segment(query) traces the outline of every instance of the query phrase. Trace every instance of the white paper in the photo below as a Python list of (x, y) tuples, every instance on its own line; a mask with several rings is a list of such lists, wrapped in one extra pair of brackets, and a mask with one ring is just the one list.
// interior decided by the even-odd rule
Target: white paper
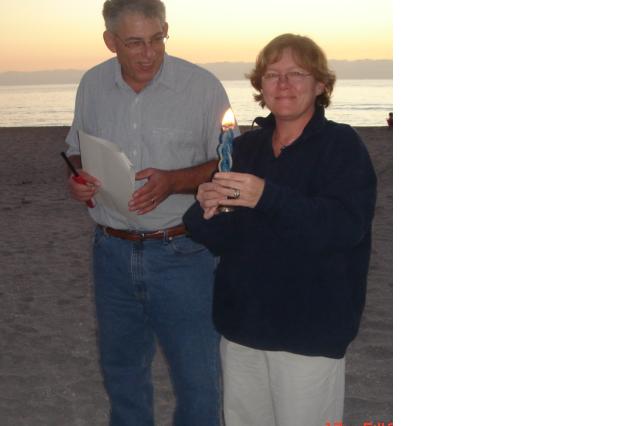
[(110, 141), (87, 134), (80, 130), (79, 134), (80, 146), (83, 170), (95, 177), (101, 182), (101, 186), (95, 196), (97, 203), (114, 210), (129, 218), (134, 218), (137, 216), (128, 210), (128, 203), (134, 190), (135, 174), (132, 164), (124, 152), (117, 145)]

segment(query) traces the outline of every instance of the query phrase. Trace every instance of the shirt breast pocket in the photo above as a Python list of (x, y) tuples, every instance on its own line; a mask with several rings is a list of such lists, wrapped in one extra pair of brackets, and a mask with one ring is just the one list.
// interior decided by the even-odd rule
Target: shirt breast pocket
[(205, 150), (193, 131), (188, 129), (161, 127), (155, 127), (151, 129), (150, 138), (147, 142), (149, 151), (154, 159), (153, 163), (158, 164), (157, 168), (176, 169), (189, 167), (204, 162), (206, 159), (204, 155)]

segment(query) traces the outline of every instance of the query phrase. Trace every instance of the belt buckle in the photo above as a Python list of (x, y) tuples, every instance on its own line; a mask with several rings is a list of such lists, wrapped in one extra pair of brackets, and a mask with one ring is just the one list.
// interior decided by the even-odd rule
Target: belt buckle
[(145, 231), (139, 232), (137, 234), (142, 242), (148, 239), (166, 239), (168, 235), (168, 231), (166, 230), (155, 230), (157, 231), (143, 232)]

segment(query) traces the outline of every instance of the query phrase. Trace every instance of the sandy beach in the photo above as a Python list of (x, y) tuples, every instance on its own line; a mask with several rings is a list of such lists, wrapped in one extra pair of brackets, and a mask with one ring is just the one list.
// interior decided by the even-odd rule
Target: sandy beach
[[(69, 127), (41, 127), (37, 128), (0, 128), (0, 220), (4, 229), (0, 253), (0, 425), (102, 426), (108, 424), (108, 402), (100, 376), (97, 357), (92, 279), (90, 270), (92, 223), (84, 206), (70, 199), (65, 188), (65, 166), (58, 153), (66, 148), (64, 141)], [(366, 307), (359, 334), (347, 352), (345, 416), (343, 426), (387, 425), (393, 420), (392, 339), (392, 223), (393, 189), (392, 142), (393, 132), (384, 127), (358, 127), (358, 131), (368, 147), (378, 175), (378, 199), (374, 221), (373, 246)], [(159, 350), (154, 363), (156, 425), (170, 425), (174, 402), (166, 365)]]

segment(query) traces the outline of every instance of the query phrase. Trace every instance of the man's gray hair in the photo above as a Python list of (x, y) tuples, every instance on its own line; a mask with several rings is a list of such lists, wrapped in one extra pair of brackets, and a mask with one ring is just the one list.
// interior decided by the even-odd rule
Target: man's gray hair
[(102, 14), (105, 22), (106, 29), (110, 31), (115, 31), (119, 18), (126, 13), (137, 13), (142, 15), (147, 18), (157, 18), (164, 24), (166, 20), (165, 4), (160, 0), (108, 0), (104, 2)]

